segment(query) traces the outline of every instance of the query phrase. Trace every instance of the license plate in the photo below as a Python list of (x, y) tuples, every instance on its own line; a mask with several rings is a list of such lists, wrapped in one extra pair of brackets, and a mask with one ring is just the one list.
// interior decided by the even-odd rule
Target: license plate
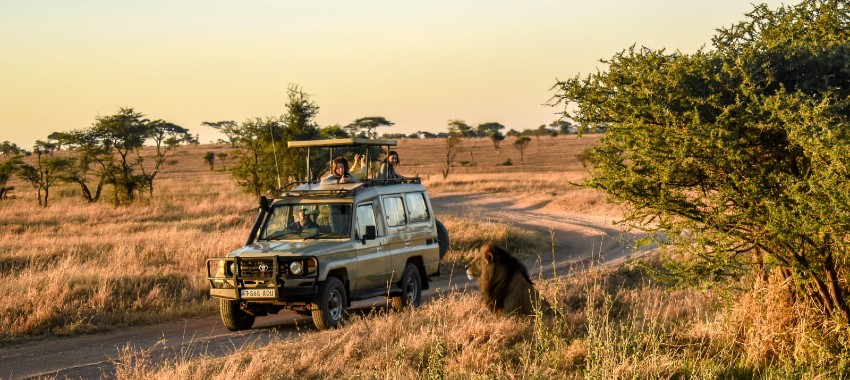
[(275, 296), (274, 289), (240, 289), (240, 296), (243, 298), (274, 298)]

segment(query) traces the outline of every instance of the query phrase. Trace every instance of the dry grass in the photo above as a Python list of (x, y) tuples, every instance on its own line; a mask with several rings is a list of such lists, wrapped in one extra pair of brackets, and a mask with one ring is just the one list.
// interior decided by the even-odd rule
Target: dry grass
[(48, 209), (41, 209), (34, 201), (19, 198), (0, 203), (0, 279), (8, 290), (0, 293), (0, 340), (12, 340), (25, 336), (49, 334), (62, 335), (106, 329), (114, 326), (209, 313), (211, 309), (207, 301), (207, 284), (203, 276), (205, 259), (230, 251), (242, 242), (253, 214), (251, 198), (240, 194), (226, 176), (204, 177), (192, 185), (178, 178), (163, 178), (155, 198), (138, 205), (116, 208), (106, 204), (84, 204), (77, 198), (57, 198)]
[[(557, 313), (536, 319), (498, 318), (483, 309), (475, 293), (444, 293), (418, 310), (357, 316), (339, 331), (307, 332), (260, 347), (248, 346), (226, 357), (190, 359), (180, 357), (164, 363), (148, 361), (144, 351), (126, 350), (117, 364), (117, 378), (201, 379), (248, 378), (427, 378), (431, 379), (552, 378), (847, 378), (850, 370), (846, 331), (836, 325), (816, 325), (812, 310), (790, 306), (788, 284), (778, 278), (745, 280), (729, 293), (676, 289), (654, 282), (637, 269), (625, 265), (617, 268), (577, 268), (555, 280), (535, 282)], [(203, 265), (206, 258), (223, 254), (241, 245), (254, 215), (254, 198), (240, 193), (226, 173), (210, 172), (202, 158), (205, 151), (225, 151), (221, 146), (199, 146), (180, 153), (158, 181), (155, 196), (135, 205), (117, 208), (104, 204), (84, 204), (73, 187), (56, 188), (50, 208), (40, 209), (24, 184), (18, 184), (17, 199), (0, 202), (0, 278), (7, 287), (0, 295), (0, 340), (7, 342), (38, 335), (65, 335), (193, 315), (213, 315), (215, 304), (208, 299)], [(475, 163), (459, 167), (444, 181), (439, 174), (440, 141), (402, 140), (398, 147), (403, 159), (402, 175), (422, 174), (429, 189), (437, 193), (510, 193), (525, 199), (523, 207), (609, 217), (618, 214), (598, 193), (574, 186), (586, 174), (574, 157), (596, 140), (563, 137), (533, 141), (524, 162), (517, 165), (518, 155), (507, 140), (498, 154), (486, 139), (465, 142), (466, 153)], [(548, 251), (547, 239), (495, 221), (480, 221), (472, 211), (459, 217), (441, 216), (452, 234), (453, 246), (447, 260), (457, 262), (483, 240), (498, 241), (519, 255)], [(495, 165), (508, 158), (515, 162), (511, 167)]]

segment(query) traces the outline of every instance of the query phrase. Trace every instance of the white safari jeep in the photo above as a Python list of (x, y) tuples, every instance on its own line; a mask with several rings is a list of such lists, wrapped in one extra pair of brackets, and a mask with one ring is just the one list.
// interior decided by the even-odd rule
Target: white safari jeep
[[(420, 305), (422, 290), (428, 288), (429, 275), (439, 275), (441, 258), (449, 247), (448, 234), (444, 226), (435, 217), (427, 191), (418, 178), (391, 180), (364, 180), (358, 183), (338, 184), (321, 184), (315, 181), (292, 184), (281, 190), (273, 200), (262, 196), (259, 200), (259, 214), (244, 246), (221, 258), (207, 260), (207, 276), (211, 287), (210, 295), (219, 299), (221, 319), (227, 328), (235, 331), (251, 328), (256, 317), (276, 313), (284, 309), (313, 317), (314, 323), (318, 329), (335, 328), (344, 320), (351, 301), (383, 296), (390, 298), (394, 309)], [(290, 142), (290, 146), (332, 148), (347, 146), (395, 146), (395, 140), (348, 139)]]

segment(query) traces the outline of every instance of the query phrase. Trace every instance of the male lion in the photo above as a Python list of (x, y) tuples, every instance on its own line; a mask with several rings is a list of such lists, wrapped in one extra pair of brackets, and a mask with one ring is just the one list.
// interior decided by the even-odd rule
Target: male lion
[(466, 266), (467, 276), (471, 279), (478, 278), (478, 286), (488, 307), (493, 311), (506, 316), (511, 314), (534, 315), (534, 306), (538, 304), (538, 296), (533, 286), (532, 282), (524, 265), (505, 250), (491, 243), (486, 243), (473, 257)]

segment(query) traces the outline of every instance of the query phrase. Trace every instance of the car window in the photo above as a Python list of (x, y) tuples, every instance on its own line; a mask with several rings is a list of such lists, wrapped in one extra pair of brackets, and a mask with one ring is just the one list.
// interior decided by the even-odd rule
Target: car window
[(429, 221), (429, 215), (423, 193), (407, 193), (405, 196), (405, 203), (407, 208), (409, 221), (410, 223), (425, 222)]
[(356, 228), (357, 238), (361, 238), (365, 235), (366, 231), (366, 226), (376, 226), (376, 219), (373, 204), (369, 203), (365, 204), (358, 205), (356, 218), (357, 222)]
[(407, 219), (403, 201), (401, 196), (392, 196), (383, 198), (384, 213), (388, 228), (389, 227), (403, 226), (407, 224)]

